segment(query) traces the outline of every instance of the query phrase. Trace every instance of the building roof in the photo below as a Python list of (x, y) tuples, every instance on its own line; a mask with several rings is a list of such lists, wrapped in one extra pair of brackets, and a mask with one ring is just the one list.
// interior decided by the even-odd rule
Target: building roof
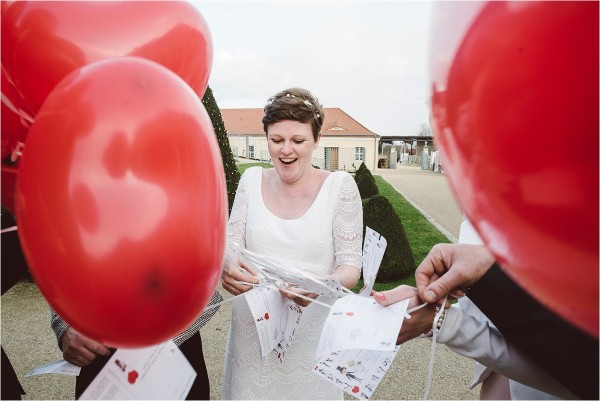
[[(259, 135), (265, 135), (262, 123), (264, 112), (262, 108), (242, 108), (240, 109), (220, 109), (226, 129), (228, 134)], [(322, 129), (322, 135), (332, 137), (336, 136), (367, 137), (371, 137), (380, 136), (366, 128), (351, 117), (339, 108), (324, 108), (325, 120)]]

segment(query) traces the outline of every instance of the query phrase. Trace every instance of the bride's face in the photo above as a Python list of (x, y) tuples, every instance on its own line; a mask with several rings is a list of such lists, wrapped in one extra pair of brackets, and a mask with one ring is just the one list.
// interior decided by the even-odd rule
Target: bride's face
[(289, 120), (285, 120), (269, 125), (267, 136), (269, 152), (275, 168), (280, 178), (285, 182), (293, 182), (298, 180), (313, 168), (311, 163), (312, 159), (312, 155), (316, 145), (312, 132), (310, 124)]

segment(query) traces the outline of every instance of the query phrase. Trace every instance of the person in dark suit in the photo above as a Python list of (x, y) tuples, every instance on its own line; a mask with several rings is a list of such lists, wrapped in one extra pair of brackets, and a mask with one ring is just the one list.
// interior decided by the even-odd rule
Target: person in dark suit
[[(16, 229), (16, 222), (13, 215), (6, 209), (2, 206), (0, 215), (1, 221), (1, 227), (3, 231), (1, 235), (1, 259), (2, 263), (1, 276), (1, 293), (3, 294), (23, 279), (30, 277), (28, 268), (21, 247)], [(1, 378), (2, 382), (1, 391), (1, 399), (21, 399), (21, 396), (26, 394), (7, 355), (2, 346), (1, 353)]]

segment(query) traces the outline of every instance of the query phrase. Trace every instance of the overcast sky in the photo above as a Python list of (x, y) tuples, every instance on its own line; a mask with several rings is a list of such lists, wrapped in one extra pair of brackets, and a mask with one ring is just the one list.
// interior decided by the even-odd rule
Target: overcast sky
[(413, 135), (422, 124), (428, 124), (428, 75), (427, 58), (430, 15), (432, 3), (428, 1), (201, 1), (193, 1), (209, 24), (213, 40), (214, 57), (209, 84), (220, 108), (263, 107), (269, 97), (280, 90), (294, 86), (308, 88), (325, 107), (339, 107), (367, 128), (380, 135)]

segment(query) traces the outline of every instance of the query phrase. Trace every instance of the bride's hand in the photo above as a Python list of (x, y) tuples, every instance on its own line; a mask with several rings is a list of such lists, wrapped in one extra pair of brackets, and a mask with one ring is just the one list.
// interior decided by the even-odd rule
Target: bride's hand
[(227, 291), (234, 295), (239, 295), (253, 289), (253, 286), (245, 284), (240, 284), (243, 282), (247, 283), (258, 284), (259, 281), (254, 270), (248, 266), (244, 265), (228, 250), (225, 259), (224, 257), (222, 276), (222, 287)]
[[(305, 307), (309, 305), (313, 301), (303, 298), (304, 297), (315, 299), (319, 296), (317, 293), (301, 290), (292, 286), (287, 286), (279, 290), (282, 295), (287, 298), (293, 301), (300, 306)], [(303, 297), (298, 296), (298, 294), (302, 295)]]

